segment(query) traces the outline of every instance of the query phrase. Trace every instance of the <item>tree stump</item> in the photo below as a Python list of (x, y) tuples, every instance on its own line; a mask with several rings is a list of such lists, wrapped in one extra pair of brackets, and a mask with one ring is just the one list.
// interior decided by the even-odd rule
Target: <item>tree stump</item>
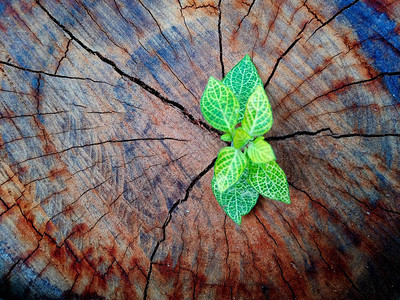
[[(400, 2), (387, 0), (185, 1), (112, 0), (104, 1), (59, 0), (9, 1), (0, 3), (1, 136), (0, 253), (0, 298), (56, 299), (65, 298), (153, 299), (182, 298), (217, 299), (398, 299), (400, 295), (400, 162), (399, 158), (400, 60)], [(266, 137), (275, 150), (278, 162), (287, 173), (292, 201), (290, 205), (262, 198), (240, 227), (228, 219), (210, 191), (213, 166), (218, 150), (225, 145), (219, 138), (219, 133), (206, 124), (200, 112), (199, 102), (209, 76), (221, 78), (246, 54), (250, 54), (262, 78), (273, 109), (274, 125)]]

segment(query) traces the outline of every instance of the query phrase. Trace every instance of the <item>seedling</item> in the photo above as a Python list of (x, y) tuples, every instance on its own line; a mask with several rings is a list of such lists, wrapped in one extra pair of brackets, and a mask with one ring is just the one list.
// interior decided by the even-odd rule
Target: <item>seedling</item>
[(200, 101), (201, 110), (207, 122), (216, 129), (225, 132), (221, 137), (222, 141), (231, 142), (231, 146), (222, 148), (219, 152), (214, 168), (214, 176), (211, 183), (213, 192), (218, 202), (233, 221), (240, 225), (242, 217), (250, 212), (256, 203), (259, 195), (275, 200), (290, 204), (289, 190), (285, 173), (276, 162), (276, 158), (270, 144), (265, 141), (263, 135), (269, 131), (273, 123), (271, 106), (264, 90), (262, 82), (250, 57), (246, 55), (226, 76), (221, 82), (211, 76)]

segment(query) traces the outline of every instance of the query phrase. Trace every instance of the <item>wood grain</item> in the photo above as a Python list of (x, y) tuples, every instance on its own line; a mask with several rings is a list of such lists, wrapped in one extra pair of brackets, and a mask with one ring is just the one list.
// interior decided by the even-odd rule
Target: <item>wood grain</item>
[[(399, 157), (400, 139), (399, 117), (400, 101), (400, 7), (397, 1), (376, 0), (186, 1), (135, 1), (28, 0), (0, 2), (0, 131), (0, 298), (59, 299), (178, 299), (182, 298), (217, 299), (395, 299), (400, 297), (400, 161)], [(278, 162), (287, 173), (292, 201), (291, 206), (262, 198), (239, 227), (226, 217), (211, 192), (212, 167), (219, 149), (225, 145), (219, 138), (218, 132), (205, 123), (200, 111), (199, 101), (209, 76), (221, 78), (247, 53), (251, 55), (263, 81), (273, 109), (274, 125), (266, 137), (275, 150)]]

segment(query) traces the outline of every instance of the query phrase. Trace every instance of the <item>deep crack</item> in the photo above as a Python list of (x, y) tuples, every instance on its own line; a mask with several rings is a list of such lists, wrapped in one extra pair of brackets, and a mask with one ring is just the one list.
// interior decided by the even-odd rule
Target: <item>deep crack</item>
[(56, 75), (60, 66), (62, 61), (67, 57), (67, 54), (69, 50), (70, 42), (71, 44), (72, 39), (69, 39), (66, 46), (66, 50), (65, 50), (64, 54), (58, 62), (57, 66), (55, 70), (54, 75)]
[[(357, 133), (341, 134), (337, 134), (333, 132), (330, 128), (323, 128), (316, 131), (299, 131), (289, 134), (281, 136), (276, 136), (266, 137), (265, 140), (268, 141), (277, 141), (284, 140), (292, 138), (295, 138), (299, 136), (311, 136), (326, 137), (330, 137), (336, 139), (348, 138), (353, 137), (373, 138), (388, 137), (400, 137), (400, 133), (377, 133), (367, 134)], [(320, 133), (328, 131), (330, 134), (323, 135), (319, 135)]]
[(280, 274), (282, 279), (288, 287), (290, 289), (292, 296), (292, 298), (293, 300), (296, 299), (294, 291), (289, 282), (284, 276), (282, 267), (281, 266), (277, 257), (277, 254), (275, 250), (275, 252), (274, 259), (277, 264), (280, 271)]
[(309, 20), (303, 27), (297, 35), (295, 41), (294, 40), (291, 44), (283, 53), (277, 60), (270, 75), (267, 80), (264, 86), (264, 90), (267, 87), (275, 73), (281, 60), (287, 55), (296, 44), (302, 37), (303, 36), (299, 36), (302, 34), (306, 27), (310, 22)]
[(129, 139), (111, 140), (101, 141), (87, 144), (79, 145), (75, 145), (68, 148), (62, 149), (58, 151), (47, 153), (37, 156), (28, 158), (22, 161), (18, 162), (18, 164), (21, 164), (31, 160), (49, 156), (56, 155), (75, 149), (88, 147), (106, 144), (111, 143), (111, 144), (116, 143), (136, 142), (137, 141), (158, 141), (169, 140), (183, 142), (189, 142), (189, 140), (173, 138), (171, 137), (162, 137), (158, 138), (135, 138)]
[(325, 22), (320, 25), (311, 35), (307, 40), (307, 41), (320, 29), (328, 24), (332, 21), (339, 15), (344, 11), (356, 4), (356, 3), (360, 1), (361, 0), (355, 0), (355, 1), (345, 6), (337, 12), (329, 19)]
[(356, 81), (342, 85), (336, 88), (316, 97), (310, 101), (303, 105), (297, 109), (289, 113), (285, 118), (286, 120), (294, 114), (299, 111), (303, 109), (317, 100), (330, 94), (338, 91), (350, 86), (367, 83), (378, 79), (385, 76), (400, 76), (400, 71), (396, 71), (394, 72), (383, 72), (378, 74), (373, 77), (367, 79)]
[(21, 70), (29, 72), (34, 73), (41, 75), (41, 74), (46, 75), (52, 77), (54, 77), (66, 79), (85, 80), (87, 80), (96, 83), (101, 83), (113, 86), (117, 86), (104, 81), (95, 80), (91, 78), (83, 77), (70, 76), (54, 74), (48, 72), (37, 70), (32, 69), (23, 67), (4, 61), (0, 61), (0, 64), (2, 64)]
[(219, 0), (218, 5), (218, 12), (219, 16), (218, 21), (218, 31), (219, 41), (220, 59), (221, 68), (222, 78), (226, 77), (225, 76), (225, 69), (223, 61), (223, 51), (222, 42), (221, 23), (222, 14), (221, 9), (221, 4), (222, 0)]
[(73, 33), (62, 24), (41, 4), (39, 0), (36, 0), (36, 2), (41, 8), (55, 24), (59, 27), (72, 39), (77, 43), (84, 49), (91, 54), (97, 57), (102, 61), (112, 67), (117, 73), (123, 77), (127, 78), (131, 81), (138, 85), (151, 94), (159, 99), (163, 102), (177, 109), (193, 124), (201, 126), (210, 132), (214, 133), (221, 134), (218, 130), (212, 127), (206, 123), (200, 120), (195, 119), (193, 115), (187, 111), (183, 105), (179, 103), (169, 99), (153, 88), (140, 79), (128, 74), (118, 67), (115, 62), (107, 58), (97, 51), (93, 50), (76, 37), (75, 37)]
[(190, 193), (194, 186), (205, 174), (209, 172), (214, 165), (216, 158), (214, 158), (212, 162), (200, 173), (193, 179), (186, 190), (184, 198), (175, 202), (169, 210), (168, 215), (162, 227), (162, 239), (157, 242), (150, 257), (150, 265), (149, 270), (147, 276), (147, 280), (144, 292), (143, 300), (147, 298), (147, 293), (151, 277), (153, 262), (155, 256), (161, 244), (165, 240), (166, 236), (166, 228), (170, 222), (172, 218), (172, 214), (178, 206), (180, 204), (187, 201)]
[(241, 20), (238, 25), (237, 30), (236, 28), (236, 33), (238, 32), (240, 28), (242, 23), (246, 17), (250, 14), (252, 8), (256, 0), (253, 0), (251, 4), (250, 3), (248, 11), (247, 13)]

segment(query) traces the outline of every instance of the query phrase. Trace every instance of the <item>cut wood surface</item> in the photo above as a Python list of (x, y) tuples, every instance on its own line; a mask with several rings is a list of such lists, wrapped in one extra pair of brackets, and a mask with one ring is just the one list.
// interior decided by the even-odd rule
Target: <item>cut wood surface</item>
[[(400, 117), (400, 2), (391, 0), (184, 1), (112, 0), (104, 1), (58, 0), (10, 1), (0, 2), (0, 289), (0, 298), (47, 299), (75, 298), (140, 299), (322, 299), (400, 299)], [(213, 165), (219, 149), (226, 144), (219, 139), (219, 132), (207, 125), (201, 114), (199, 102), (210, 75), (220, 79), (246, 54), (250, 54), (263, 81), (273, 109), (274, 125), (266, 136), (288, 178), (292, 203), (288, 205), (261, 197), (252, 212), (243, 218), (241, 227), (226, 216), (211, 192)]]

